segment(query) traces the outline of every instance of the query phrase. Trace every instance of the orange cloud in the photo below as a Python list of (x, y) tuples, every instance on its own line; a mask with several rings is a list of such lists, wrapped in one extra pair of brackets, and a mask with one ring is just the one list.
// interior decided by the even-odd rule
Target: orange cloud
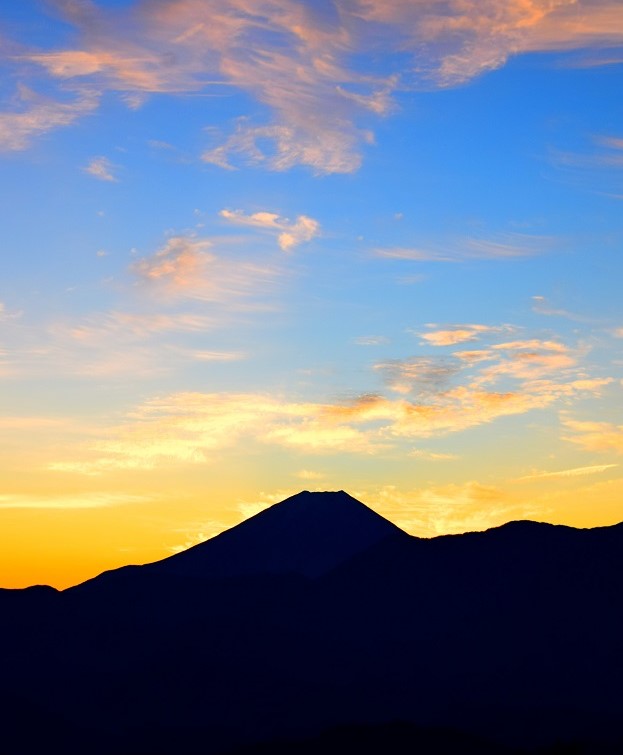
[(110, 429), (108, 436), (95, 443), (90, 451), (91, 460), (55, 462), (50, 468), (59, 471), (98, 474), (114, 469), (149, 469), (164, 463), (175, 464), (207, 463), (222, 449), (246, 442), (281, 446), (308, 453), (351, 453), (366, 454), (392, 452), (414, 439), (459, 432), (509, 416), (549, 407), (559, 399), (577, 396), (596, 390), (598, 381), (532, 381), (513, 391), (489, 391), (469, 384), (428, 393), (426, 401), (388, 398), (373, 393), (342, 402), (298, 402), (267, 394), (199, 393), (180, 393), (153, 399), (137, 407), (122, 426)]
[(225, 209), (219, 213), (223, 218), (236, 224), (260, 228), (275, 231), (278, 235), (278, 241), (280, 248), (284, 251), (288, 251), (301, 243), (310, 241), (319, 234), (320, 225), (318, 221), (305, 215), (299, 215), (294, 222), (282, 217), (275, 213), (265, 212), (258, 212), (246, 215), (240, 210), (232, 211)]
[(26, 87), (21, 86), (18, 92), (20, 103), (22, 107), (19, 111), (0, 113), (0, 150), (17, 151), (27, 149), (32, 139), (58, 128), (70, 125), (80, 118), (97, 110), (99, 98), (94, 92), (84, 92), (76, 97), (73, 102), (61, 102), (53, 101), (38, 95)]
[(564, 439), (576, 444), (589, 451), (608, 452), (623, 454), (623, 426), (608, 422), (586, 421), (579, 421), (568, 419), (562, 423), (570, 434), (565, 435)]
[(173, 297), (183, 297), (205, 301), (224, 302), (230, 303), (243, 297), (255, 296), (273, 282), (277, 274), (276, 269), (239, 259), (225, 259), (214, 254), (212, 241), (189, 236), (173, 236), (152, 256), (143, 258), (132, 265), (131, 270), (143, 282)]
[[(500, 332), (502, 330), (511, 330), (510, 326), (489, 326), (477, 324), (469, 325), (457, 325), (447, 329), (434, 330), (429, 333), (420, 334), (422, 340), (432, 345), (439, 346), (454, 345), (460, 343), (477, 340), (480, 334)], [(435, 328), (434, 324), (427, 327)]]
[(415, 51), (423, 44), (427, 44), (428, 58), (421, 65), (440, 86), (453, 85), (503, 65), (510, 56), (531, 51), (549, 51), (618, 46), (623, 40), (623, 7), (614, 0), (506, 0), (502, 4), (497, 0), (450, 0), (443, 2), (414, 3), (409, 0), (397, 0), (389, 4), (381, 0), (359, 0), (356, 10), (367, 22), (384, 25), (383, 41), (388, 44), (392, 34), (396, 35), (395, 43)]
[[(392, 93), (398, 88), (414, 88), (433, 81), (439, 86), (451, 86), (503, 65), (509, 56), (533, 51), (595, 49), (620, 45), (623, 40), (623, 9), (617, 0), (452, 0), (421, 2), (406, 0), (341, 0), (321, 5), (288, 0), (168, 0), (123, 8), (104, 8), (91, 3), (55, 3), (56, 9), (76, 31), (79, 43), (69, 49), (16, 54), (13, 59), (26, 61), (66, 84), (76, 81), (100, 92), (110, 90), (119, 93), (130, 107), (139, 107), (146, 93), (210, 93), (227, 85), (245, 91), (271, 110), (272, 119), (260, 124), (241, 119), (234, 132), (203, 152), (203, 160), (230, 168), (242, 160), (282, 171), (300, 163), (319, 173), (351, 172), (360, 166), (362, 148), (373, 141), (373, 135), (357, 121), (368, 112), (381, 117), (393, 111)], [(0, 122), (0, 140), (8, 149), (23, 149), (32, 135), (69, 123), (94, 108), (94, 103), (70, 106), (55, 104), (33, 111), (20, 120), (13, 113)], [(361, 69), (361, 54), (374, 50), (375, 57), (413, 56), (418, 65), (401, 63), (402, 73), (384, 75)], [(516, 256), (515, 244), (477, 240), (468, 242), (468, 252), (477, 257)]]
[(497, 357), (490, 349), (482, 349), (480, 350), (467, 350), (452, 352), (453, 356), (467, 363), (474, 364), (483, 361), (489, 361)]

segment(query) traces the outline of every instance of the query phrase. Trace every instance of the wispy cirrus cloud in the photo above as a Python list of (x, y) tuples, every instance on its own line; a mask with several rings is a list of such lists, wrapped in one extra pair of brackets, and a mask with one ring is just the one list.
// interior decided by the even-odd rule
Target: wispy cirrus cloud
[(580, 321), (586, 321), (587, 318), (581, 315), (574, 313), (562, 308), (554, 306), (543, 296), (539, 295), (533, 295), (532, 299), (534, 303), (532, 307), (533, 311), (539, 314), (547, 316), (560, 317)]
[(409, 489), (395, 485), (385, 485), (375, 488), (353, 491), (358, 498), (411, 534), (424, 538), (482, 530), (501, 525), (513, 519), (524, 519), (534, 516), (534, 509), (528, 504), (501, 487), (471, 479), (460, 483), (429, 486)]
[(95, 344), (114, 339), (118, 343), (121, 339), (138, 340), (165, 333), (203, 333), (214, 329), (218, 323), (214, 316), (195, 312), (132, 312), (113, 310), (106, 312), (93, 314), (78, 321), (59, 323), (50, 326), (56, 335), (68, 337), (78, 342)]
[(622, 26), (623, 12), (619, 3), (612, 0), (509, 0), (501, 4), (495, 0), (451, 0), (447, 2), (413, 3), (408, 0), (386, 3), (381, 0), (362, 0), (358, 5), (360, 14), (368, 21), (383, 24), (388, 34), (393, 31), (402, 45), (414, 49), (428, 42), (427, 56), (416, 68), (421, 77), (427, 77), (439, 86), (451, 86), (468, 80), (484, 72), (501, 67), (513, 55), (538, 51), (559, 51), (620, 45), (623, 40)]
[[(204, 161), (231, 168), (244, 163), (260, 164), (277, 171), (304, 164), (317, 173), (352, 172), (360, 166), (363, 147), (373, 141), (369, 120), (392, 112), (395, 89), (454, 86), (505, 64), (509, 57), (528, 52), (615, 49), (623, 43), (623, 10), (616, 0), (510, 0), (501, 5), (497, 0), (453, 0), (416, 3), (403, 0), (335, 0), (321, 5), (300, 0), (171, 0), (108, 9), (88, 1), (53, 0), (51, 4), (74, 30), (76, 43), (70, 48), (22, 50), (12, 58), (20, 67), (29, 64), (66, 87), (87, 84), (98, 92), (115, 91), (133, 108), (152, 92), (169, 94), (210, 93), (228, 86), (250, 95), (272, 114), (262, 123), (243, 116), (229, 135), (224, 135), (202, 153)], [(28, 138), (49, 128), (73, 122), (80, 112), (47, 113), (45, 128), (22, 126), (22, 136), (13, 137), (14, 148), (22, 149)], [(367, 65), (361, 53), (375, 51)], [(493, 250), (482, 248), (474, 252), (490, 256)]]
[(508, 260), (532, 256), (549, 252), (555, 246), (556, 240), (548, 236), (541, 236), (514, 232), (512, 233), (502, 233), (492, 237), (469, 237), (450, 240), (442, 245), (409, 247), (381, 247), (373, 250), (374, 256), (389, 259), (420, 262), (456, 263), (472, 260)]
[(117, 182), (118, 180), (114, 173), (114, 167), (110, 160), (103, 156), (92, 158), (86, 166), (85, 165), (84, 171), (99, 180), (110, 182)]
[(11, 509), (91, 509), (149, 502), (151, 498), (134, 494), (102, 492), (88, 492), (80, 494), (45, 496), (36, 496), (24, 494), (0, 494), (0, 510)]
[(209, 239), (186, 235), (177, 235), (168, 239), (164, 246), (150, 256), (139, 259), (130, 267), (139, 282), (169, 296), (223, 303), (233, 306), (243, 298), (257, 298), (266, 292), (267, 287), (274, 283), (279, 274), (275, 265), (262, 265), (250, 260), (227, 258), (214, 252), (214, 242)]
[(616, 464), (609, 464), (585, 466), (549, 472), (537, 472), (518, 478), (518, 481), (525, 481), (549, 479), (559, 479), (580, 477), (602, 473), (610, 469), (620, 466)]
[(6, 322), (12, 320), (18, 319), (24, 314), (20, 311), (12, 311), (8, 310), (4, 302), (0, 302), (0, 322)]
[(359, 336), (354, 339), (354, 343), (361, 346), (376, 346), (383, 345), (389, 343), (389, 339), (385, 336), (373, 335), (368, 336)]
[(310, 241), (317, 236), (320, 230), (320, 225), (318, 221), (306, 215), (299, 215), (294, 222), (275, 213), (262, 211), (246, 215), (242, 210), (232, 210), (224, 209), (220, 211), (220, 216), (234, 224), (259, 228), (276, 233), (279, 246), (284, 251), (289, 251), (304, 242)]
[(84, 90), (76, 94), (72, 102), (58, 101), (37, 94), (23, 85), (18, 88), (16, 107), (11, 111), (0, 112), (0, 151), (19, 151), (28, 148), (32, 140), (53, 130), (73, 124), (81, 118), (96, 111), (99, 103), (99, 97), (94, 91)]
[(421, 459), (427, 461), (444, 461), (455, 460), (459, 457), (457, 455), (448, 453), (436, 452), (429, 451), (424, 449), (417, 448), (410, 451), (408, 455), (411, 457)]
[(550, 161), (565, 179), (573, 184), (590, 191), (617, 199), (623, 198), (622, 170), (623, 166), (623, 139), (620, 134), (594, 134), (583, 149), (569, 150), (550, 150)]

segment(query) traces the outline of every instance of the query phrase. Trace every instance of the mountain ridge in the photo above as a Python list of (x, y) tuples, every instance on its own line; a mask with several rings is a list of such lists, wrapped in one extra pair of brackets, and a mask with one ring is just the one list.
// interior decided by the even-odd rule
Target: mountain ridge
[[(120, 568), (59, 593), (46, 587), (0, 593), (0, 663), (0, 698), (10, 701), (0, 727), (12, 755), (35, 755), (42, 748), (23, 744), (37, 724), (69, 755), (83, 753), (85, 736), (96, 755), (171, 755), (223, 755), (234, 748), (262, 742), (309, 739), (332, 727), (349, 724), (359, 727), (403, 721), (414, 727), (437, 728), (492, 740), (492, 752), (530, 752), (562, 742), (587, 742), (585, 755), (620, 751), (623, 692), (620, 681), (623, 665), (623, 525), (583, 530), (523, 520), (481, 532), (427, 539), (411, 537), (345, 493), (307, 493), (277, 504), (190, 551), (202, 558), (177, 570), (182, 553), (151, 565)], [(329, 560), (316, 562), (309, 552), (327, 542)], [(228, 568), (241, 555), (242, 569)], [(35, 717), (26, 734), (21, 723)], [(68, 731), (77, 744), (64, 745)], [(357, 521), (354, 540), (347, 527)], [(328, 529), (335, 537), (317, 539)]]

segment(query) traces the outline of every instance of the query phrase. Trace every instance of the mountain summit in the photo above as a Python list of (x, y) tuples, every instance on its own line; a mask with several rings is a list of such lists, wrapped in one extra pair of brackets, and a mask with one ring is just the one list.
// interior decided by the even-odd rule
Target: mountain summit
[(409, 537), (406, 533), (345, 492), (315, 492), (304, 491), (274, 505), (217, 536), (188, 550), (142, 568), (164, 573), (189, 576), (214, 577), (293, 573), (313, 578), (324, 574), (350, 558), (389, 537)]

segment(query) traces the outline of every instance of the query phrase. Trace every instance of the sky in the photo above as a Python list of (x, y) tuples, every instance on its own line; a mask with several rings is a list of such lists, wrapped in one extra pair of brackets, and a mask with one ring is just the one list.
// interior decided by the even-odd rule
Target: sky
[(124, 564), (152, 562), (188, 547), (301, 490), (346, 490), (409, 532), (422, 537), (479, 530), (524, 518), (583, 527), (606, 526), (623, 520), (623, 9), (620, 0), (23, 0), (0, 5), (0, 560), (0, 587), (19, 587), (42, 582), (63, 588)]

